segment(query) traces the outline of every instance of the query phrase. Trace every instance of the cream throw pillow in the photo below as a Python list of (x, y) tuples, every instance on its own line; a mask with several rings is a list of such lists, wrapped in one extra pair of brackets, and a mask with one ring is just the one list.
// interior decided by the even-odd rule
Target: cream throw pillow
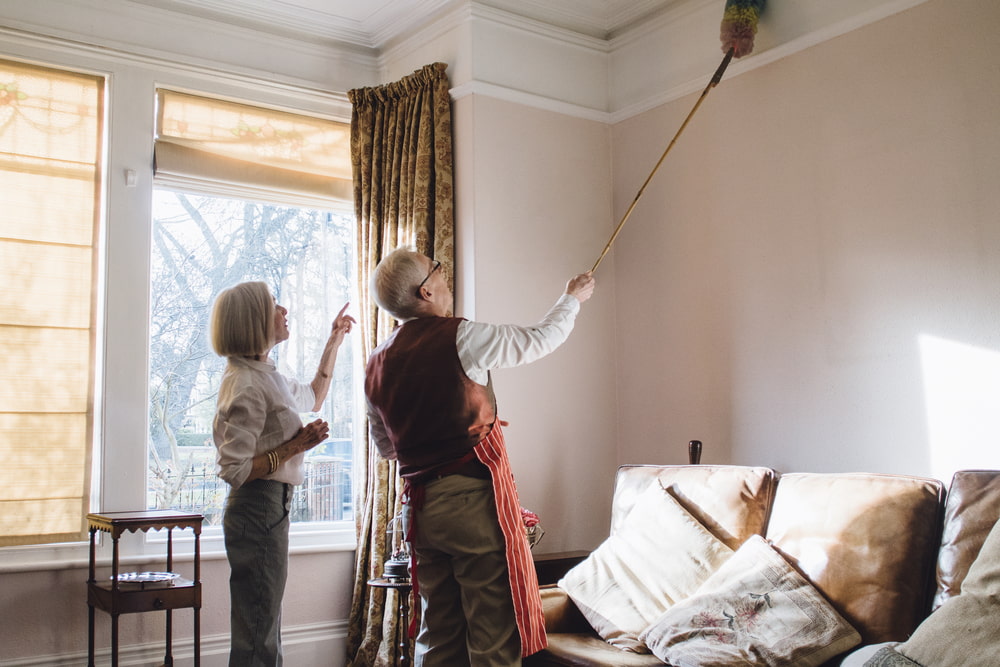
[(1000, 521), (992, 528), (961, 586), (960, 594), (947, 600), (938, 609), (922, 622), (907, 641), (897, 646), (896, 651), (925, 667), (977, 667), (1000, 664)]
[(760, 535), (753, 535), (700, 588), (695, 595), (674, 606), (639, 636), (657, 657), (675, 667), (787, 666), (813, 667), (857, 645), (861, 639), (859, 633), (842, 618), (816, 589), (797, 572)]
[(585, 560), (571, 570), (558, 582), (598, 634), (609, 643), (623, 649), (643, 653), (649, 652), (638, 638), (639, 633), (671, 606), (692, 594), (708, 576), (732, 555), (732, 550), (710, 533), (667, 492), (657, 484), (653, 484), (642, 492), (618, 529)]

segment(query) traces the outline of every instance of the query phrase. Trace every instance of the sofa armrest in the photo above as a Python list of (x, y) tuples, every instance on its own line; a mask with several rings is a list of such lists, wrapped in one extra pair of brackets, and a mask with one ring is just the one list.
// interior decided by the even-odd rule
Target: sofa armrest
[(592, 632), (590, 625), (564, 590), (553, 584), (539, 587), (545, 621), (545, 629), (547, 633), (579, 633)]

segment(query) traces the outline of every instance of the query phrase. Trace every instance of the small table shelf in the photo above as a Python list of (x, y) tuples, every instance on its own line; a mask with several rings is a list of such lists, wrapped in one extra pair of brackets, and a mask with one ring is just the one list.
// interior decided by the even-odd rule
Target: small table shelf
[[(95, 608), (112, 615), (111, 662), (113, 667), (118, 666), (118, 618), (120, 614), (159, 611), (166, 611), (166, 650), (164, 665), (173, 665), (172, 648), (172, 609), (192, 608), (194, 616), (194, 666), (200, 666), (200, 616), (202, 585), (200, 579), (200, 537), (203, 515), (167, 510), (147, 510), (143, 511), (96, 513), (87, 515), (90, 538), (90, 553), (87, 603), (89, 612), (88, 667), (95, 666)], [(194, 579), (177, 578), (164, 584), (148, 584), (122, 583), (119, 578), (119, 538), (126, 532), (145, 531), (167, 529), (166, 571), (171, 572), (173, 565), (172, 530), (177, 529), (191, 529), (194, 533)], [(99, 531), (110, 533), (113, 543), (112, 569), (110, 579), (98, 581), (96, 577), (96, 535)]]
[(410, 664), (409, 623), (410, 604), (409, 600), (412, 583), (409, 578), (376, 577), (367, 581), (368, 585), (374, 588), (378, 588), (394, 590), (397, 595), (397, 621), (400, 634), (400, 642), (398, 646), (397, 667), (405, 667)]

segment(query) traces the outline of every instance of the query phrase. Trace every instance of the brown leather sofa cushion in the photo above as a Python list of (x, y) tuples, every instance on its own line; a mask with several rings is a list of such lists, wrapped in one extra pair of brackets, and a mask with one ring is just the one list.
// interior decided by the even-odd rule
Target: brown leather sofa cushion
[(576, 606), (562, 589), (553, 585), (541, 587), (540, 592), (550, 647), (523, 660), (524, 667), (545, 667), (554, 665), (585, 666), (604, 665), (622, 667), (644, 667), (664, 664), (654, 656), (624, 651), (607, 643), (595, 633)]
[(865, 644), (905, 640), (926, 614), (932, 598), (933, 571), (939, 538), (944, 485), (937, 480), (909, 476), (865, 473), (828, 474), (794, 473), (782, 475), (776, 493), (766, 537), (804, 574), (860, 633)]
[(636, 498), (651, 484), (656, 483), (666, 490), (713, 534), (734, 551), (752, 534), (763, 534), (777, 479), (775, 471), (762, 467), (713, 465), (687, 466), (624, 465), (618, 469), (613, 500), (611, 530), (612, 534), (634, 504)]
[(651, 654), (641, 654), (625, 651), (608, 644), (595, 634), (586, 633), (578, 634), (561, 633), (548, 636), (549, 644), (547, 649), (526, 658), (522, 661), (523, 667), (551, 667), (555, 666), (588, 667), (662, 667), (664, 663)]
[(1000, 517), (1000, 470), (965, 470), (955, 473), (948, 491), (945, 510), (943, 532), (938, 556), (936, 577), (937, 588), (932, 609), (937, 609), (948, 599), (960, 593), (961, 586), (970, 566), (979, 553), (986, 537)]

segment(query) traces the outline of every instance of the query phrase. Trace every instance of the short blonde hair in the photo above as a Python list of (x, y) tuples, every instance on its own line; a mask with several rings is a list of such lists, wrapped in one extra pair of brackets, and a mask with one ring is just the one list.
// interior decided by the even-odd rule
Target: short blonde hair
[(417, 293), (418, 285), (426, 278), (426, 270), (420, 259), (424, 256), (410, 248), (398, 248), (380, 261), (371, 278), (371, 291), (377, 305), (399, 320), (412, 319), (418, 315), (417, 310), (420, 302)]
[(264, 282), (243, 282), (224, 290), (216, 297), (211, 314), (210, 333), (211, 343), (215, 353), (222, 357), (241, 356), (258, 356), (266, 353), (274, 344), (274, 316), (276, 304), (270, 289)]

